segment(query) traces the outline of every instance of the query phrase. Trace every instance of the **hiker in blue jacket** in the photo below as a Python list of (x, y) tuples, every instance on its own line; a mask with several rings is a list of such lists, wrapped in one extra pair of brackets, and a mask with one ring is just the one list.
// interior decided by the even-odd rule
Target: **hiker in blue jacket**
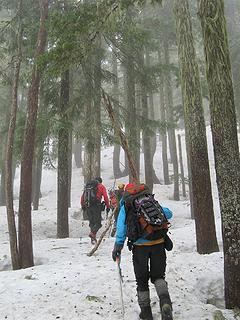
[[(131, 211), (133, 207), (129, 205), (129, 201), (125, 194), (124, 195), (120, 202), (120, 210), (117, 222), (116, 240), (112, 254), (113, 261), (116, 261), (117, 257), (120, 258), (122, 248), (127, 237), (129, 250), (132, 250), (133, 256), (133, 264), (137, 287), (138, 303), (141, 310), (140, 315), (140, 319), (149, 320), (153, 320), (152, 312), (150, 304), (149, 278), (155, 287), (160, 301), (160, 307), (162, 316), (162, 320), (172, 320), (172, 305), (168, 290), (167, 282), (165, 281), (166, 259), (166, 250), (172, 250), (173, 245), (171, 240), (168, 235), (152, 237), (150, 240), (143, 237), (136, 238), (134, 242), (129, 240), (134, 232), (134, 227), (129, 217), (131, 217)], [(172, 218), (172, 213), (167, 207), (162, 207), (166, 219)], [(133, 184), (128, 184), (125, 188), (126, 192), (136, 186)], [(145, 192), (142, 190), (141, 194)], [(150, 269), (149, 266), (149, 261), (150, 263)]]

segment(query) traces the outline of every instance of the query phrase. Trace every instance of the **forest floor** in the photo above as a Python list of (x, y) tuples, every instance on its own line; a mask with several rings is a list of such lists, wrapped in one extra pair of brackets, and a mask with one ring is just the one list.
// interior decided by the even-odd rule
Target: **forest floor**
[[(72, 206), (70, 210), (70, 239), (56, 239), (56, 170), (44, 170), (43, 175), (41, 204), (38, 211), (33, 211), (33, 230), (35, 266), (27, 269), (15, 271), (10, 271), (10, 259), (6, 215), (4, 206), (0, 208), (0, 319), (17, 320), (51, 320), (55, 319), (66, 320), (79, 320), (122, 319), (118, 276), (116, 263), (112, 262), (111, 253), (114, 243), (114, 239), (107, 235), (97, 252), (91, 258), (86, 255), (92, 248), (88, 235), (88, 222), (81, 219), (79, 200), (83, 187), (83, 180), (81, 169), (73, 168), (72, 195)], [(170, 208), (174, 213), (170, 235), (174, 242), (174, 250), (167, 253), (167, 279), (173, 303), (175, 320), (207, 320), (214, 319), (214, 312), (220, 310), (227, 320), (240, 319), (230, 311), (224, 309), (223, 294), (223, 259), (220, 220), (216, 188), (213, 177), (214, 203), (215, 207), (217, 234), (221, 252), (207, 255), (200, 255), (196, 252), (195, 229), (194, 221), (190, 219), (189, 199), (182, 199), (178, 202), (171, 200), (173, 190), (173, 186), (155, 185), (154, 190), (156, 197), (162, 205)], [(126, 246), (122, 253), (121, 265), (123, 277), (123, 296), (125, 308), (125, 320), (137, 320), (139, 311), (137, 300), (131, 255)], [(108, 189), (112, 189), (114, 181), (111, 176), (112, 168), (112, 148), (108, 147), (102, 150), (103, 180)], [(150, 284), (154, 320), (161, 319), (159, 311), (157, 295), (152, 284)], [(161, 153), (160, 142), (154, 160), (157, 174), (161, 177)], [(19, 170), (15, 180), (15, 194), (18, 194), (19, 176)], [(103, 219), (103, 227), (107, 222)], [(17, 198), (15, 204), (17, 209)]]

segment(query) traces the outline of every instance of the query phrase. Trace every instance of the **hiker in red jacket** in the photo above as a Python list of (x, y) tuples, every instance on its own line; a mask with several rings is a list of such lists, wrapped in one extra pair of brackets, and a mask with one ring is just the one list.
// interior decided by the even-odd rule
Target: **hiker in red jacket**
[(101, 218), (102, 206), (101, 202), (103, 197), (107, 210), (106, 208), (107, 214), (110, 210), (110, 206), (108, 197), (107, 192), (105, 187), (102, 183), (102, 177), (98, 177), (93, 180), (89, 181), (86, 185), (84, 189), (84, 191), (81, 197), (81, 203), (82, 209), (87, 211), (87, 215), (89, 220), (89, 224), (90, 230), (89, 237), (91, 238), (91, 242), (94, 243), (96, 242), (96, 235), (98, 231), (101, 227)]

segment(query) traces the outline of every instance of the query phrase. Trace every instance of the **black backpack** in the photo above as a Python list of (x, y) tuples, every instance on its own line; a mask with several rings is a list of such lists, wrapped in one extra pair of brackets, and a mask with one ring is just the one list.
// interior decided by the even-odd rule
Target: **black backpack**
[(84, 200), (84, 204), (86, 208), (88, 208), (94, 205), (98, 202), (99, 202), (97, 198), (97, 185), (100, 183), (96, 180), (92, 180), (88, 182), (87, 182), (84, 188), (83, 198)]
[(168, 230), (169, 223), (167, 219), (164, 214), (164, 211), (156, 199), (155, 201), (154, 195), (149, 192), (147, 189), (136, 194), (131, 194), (124, 197), (125, 199), (126, 220), (127, 228), (127, 235), (129, 242), (134, 243), (138, 238), (143, 238), (149, 240), (156, 240), (161, 238), (165, 238), (166, 234)]

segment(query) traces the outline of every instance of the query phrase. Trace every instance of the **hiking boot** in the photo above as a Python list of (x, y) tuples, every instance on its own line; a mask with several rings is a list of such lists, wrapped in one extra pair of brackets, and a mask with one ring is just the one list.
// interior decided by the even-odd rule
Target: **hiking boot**
[(89, 236), (91, 239), (91, 244), (96, 244), (97, 240), (96, 237), (96, 233), (95, 233), (91, 231), (89, 234)]
[(161, 306), (161, 310), (162, 320), (173, 320), (172, 313), (172, 308), (170, 304), (164, 303), (166, 304), (164, 304)]
[(154, 283), (156, 289), (160, 302), (160, 307), (162, 318), (162, 320), (172, 320), (172, 305), (170, 297), (168, 290), (167, 283), (164, 279), (160, 278), (162, 279), (157, 279)]
[(145, 320), (153, 320), (153, 318), (150, 303), (150, 295), (149, 290), (145, 291), (139, 291), (137, 292), (138, 296), (138, 301), (141, 311), (139, 315), (140, 319)]
[(145, 306), (147, 307), (140, 307), (141, 309), (141, 311), (139, 315), (140, 319), (145, 320), (153, 320), (152, 311), (150, 306)]

